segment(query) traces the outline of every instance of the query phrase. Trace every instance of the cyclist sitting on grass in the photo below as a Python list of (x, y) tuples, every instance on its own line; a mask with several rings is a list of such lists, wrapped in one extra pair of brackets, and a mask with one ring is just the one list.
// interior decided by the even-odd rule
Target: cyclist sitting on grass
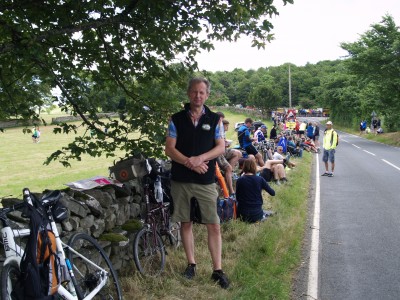
[(256, 175), (257, 171), (257, 166), (254, 160), (250, 159), (246, 159), (243, 164), (243, 174), (238, 180), (236, 185), (237, 191), (237, 199), (238, 205), (237, 212), (239, 218), (246, 222), (253, 223), (264, 220), (264, 212), (262, 208), (263, 203), (262, 190), (264, 190), (270, 194), (271, 196), (275, 196), (275, 191), (271, 188), (263, 177)]
[(252, 127), (253, 121), (251, 118), (246, 118), (245, 123), (245, 124), (240, 127), (238, 131), (238, 139), (241, 147), (245, 150), (248, 155), (254, 155), (259, 166), (263, 166), (264, 162), (261, 153), (259, 153), (253, 144), (253, 140), (251, 137), (250, 128)]

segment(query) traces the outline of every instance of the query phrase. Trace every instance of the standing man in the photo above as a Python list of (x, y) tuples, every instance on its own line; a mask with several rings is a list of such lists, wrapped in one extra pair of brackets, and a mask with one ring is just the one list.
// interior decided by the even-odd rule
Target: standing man
[[(325, 164), (325, 171), (326, 172), (321, 175), (324, 176), (333, 177), (334, 175), (335, 159), (335, 150), (338, 144), (338, 135), (336, 131), (332, 128), (333, 123), (329, 120), (326, 124), (326, 128), (324, 132), (323, 145), (324, 150), (323, 153), (323, 161)], [(328, 160), (331, 164), (331, 172), (329, 172)]]
[(320, 147), (319, 138), (320, 132), (319, 134), (320, 129), (318, 123), (316, 122), (315, 121), (314, 125), (313, 140), (318, 151), (319, 154), (320, 151)]
[(186, 104), (183, 110), (173, 115), (169, 124), (166, 142), (165, 153), (172, 159), (171, 180), (171, 194), (174, 200), (174, 210), (172, 218), (175, 222), (181, 222), (181, 236), (188, 264), (183, 276), (190, 280), (196, 275), (196, 264), (194, 252), (195, 248), (192, 228), (194, 223), (191, 217), (191, 205), (196, 199), (200, 208), (201, 222), (206, 225), (208, 236), (208, 248), (211, 255), (213, 266), (213, 271), (211, 278), (223, 288), (229, 288), (229, 281), (222, 269), (221, 264), (222, 243), (219, 220), (216, 207), (216, 202), (218, 195), (215, 183), (215, 159), (225, 151), (224, 133), (222, 123), (219, 116), (204, 105), (210, 94), (210, 82), (204, 78), (194, 78), (189, 81), (187, 93), (190, 103)]

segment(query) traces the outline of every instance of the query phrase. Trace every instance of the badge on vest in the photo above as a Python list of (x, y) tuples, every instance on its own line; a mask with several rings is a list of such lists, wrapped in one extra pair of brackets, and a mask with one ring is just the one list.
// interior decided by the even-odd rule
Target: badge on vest
[(209, 131), (211, 128), (212, 127), (208, 124), (203, 124), (202, 127), (203, 130)]

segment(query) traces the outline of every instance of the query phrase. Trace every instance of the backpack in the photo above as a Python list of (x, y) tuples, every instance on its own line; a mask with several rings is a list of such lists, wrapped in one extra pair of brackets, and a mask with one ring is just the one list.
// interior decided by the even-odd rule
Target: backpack
[(39, 300), (55, 299), (61, 279), (61, 273), (60, 260), (56, 253), (56, 241), (55, 236), (51, 229), (50, 223), (43, 213), (43, 208), (37, 208), (27, 204), (28, 210), (27, 214), (30, 218), (29, 225), (31, 232), (26, 245), (24, 254), (21, 259), (20, 268), (21, 273), (19, 283), (23, 289), (23, 299), (30, 300)]
[(334, 130), (333, 130), (331, 135), (331, 139), (330, 143), (332, 146), (333, 142), (334, 133), (336, 133), (337, 137), (336, 146), (338, 145), (339, 141), (339, 137), (338, 133)]
[[(333, 144), (333, 140), (334, 134), (335, 132), (337, 136), (336, 147), (339, 143), (339, 134), (334, 130), (332, 130), (331, 138), (330, 143), (331, 146)], [(325, 135), (327, 130), (327, 129), (325, 129), (324, 132)]]
[(217, 212), (221, 223), (234, 219), (236, 219), (237, 203), (235, 199), (231, 197), (227, 197), (229, 198), (218, 198), (217, 201)]

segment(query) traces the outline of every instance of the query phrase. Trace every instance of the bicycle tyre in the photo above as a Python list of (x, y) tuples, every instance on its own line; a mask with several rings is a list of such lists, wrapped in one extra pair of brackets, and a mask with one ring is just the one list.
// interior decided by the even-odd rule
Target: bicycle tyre
[[(108, 272), (109, 278), (107, 283), (93, 299), (117, 299), (122, 300), (122, 292), (116, 271), (115, 271), (109, 258), (103, 249), (94, 238), (84, 233), (77, 233), (72, 235), (68, 242), (68, 246), (72, 248)], [(74, 274), (83, 296), (78, 294), (78, 298), (84, 297), (92, 291), (96, 287), (99, 276), (98, 271), (93, 265), (83, 260), (83, 259), (67, 249), (67, 256), (70, 261), (73, 268)]]
[(266, 162), (268, 159), (268, 153), (266, 151), (262, 151), (262, 157), (264, 162)]
[(136, 235), (134, 241), (133, 253), (135, 264), (137, 268), (142, 275), (149, 276), (156, 276), (160, 275), (163, 271), (165, 266), (165, 248), (162, 240), (158, 232), (155, 237), (152, 229), (147, 227), (143, 227)]
[(165, 246), (168, 246), (175, 249), (179, 247), (181, 244), (181, 239), (180, 230), (181, 226), (179, 222), (170, 222), (169, 224), (169, 228), (167, 233), (162, 235), (162, 239)]
[(16, 286), (20, 276), (20, 270), (17, 262), (15, 261), (11, 261), (11, 262), (4, 266), (3, 267), (1, 273), (1, 300), (9, 300), (18, 299), (12, 295), (14, 288), (17, 290), (19, 288)]

